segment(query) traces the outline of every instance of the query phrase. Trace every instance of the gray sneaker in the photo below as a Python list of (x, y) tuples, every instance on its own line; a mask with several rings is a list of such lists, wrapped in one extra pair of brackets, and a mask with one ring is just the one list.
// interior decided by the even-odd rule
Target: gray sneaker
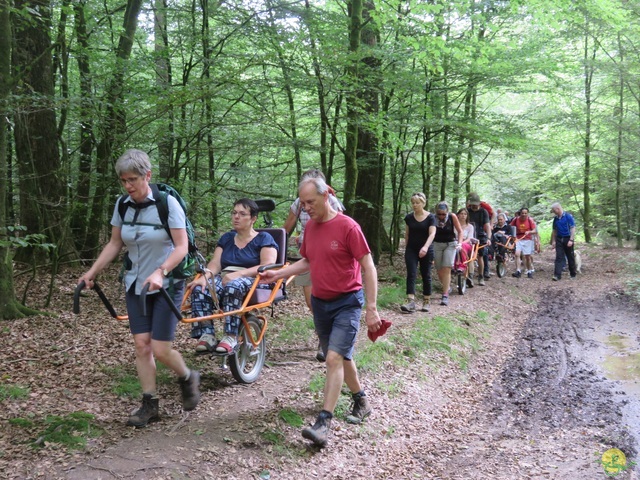
[(328, 439), (331, 423), (332, 415), (330, 412), (323, 410), (319, 414), (314, 425), (306, 428), (302, 430), (302, 436), (306, 439), (311, 440), (316, 445), (320, 447), (326, 446)]
[(159, 399), (154, 397), (150, 394), (143, 394), (141, 407), (132, 413), (127, 421), (127, 425), (139, 428), (144, 427), (151, 422), (159, 419)]
[(416, 308), (415, 301), (410, 301), (406, 304), (401, 306), (400, 308), (403, 313), (411, 313), (415, 312)]
[(480, 276), (482, 277), (479, 277), (478, 281), (478, 285), (481, 286), (485, 286), (485, 281), (484, 277)]
[(363, 391), (352, 395), (353, 403), (353, 408), (351, 414), (346, 417), (347, 423), (356, 424), (361, 424), (365, 418), (371, 414), (372, 410), (369, 404), (365, 393)]
[(447, 296), (442, 296), (441, 303), (439, 303), (443, 306), (448, 306), (449, 302), (449, 297)]
[(200, 373), (192, 369), (188, 380), (179, 379), (179, 383), (181, 388), (183, 409), (185, 411), (190, 411), (195, 409), (199, 402), (201, 394), (199, 390), (200, 380)]

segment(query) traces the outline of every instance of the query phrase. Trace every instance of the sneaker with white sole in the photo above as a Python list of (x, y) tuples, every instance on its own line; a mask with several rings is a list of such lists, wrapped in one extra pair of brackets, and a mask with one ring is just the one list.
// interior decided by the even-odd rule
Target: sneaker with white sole
[(237, 344), (237, 339), (235, 336), (227, 335), (222, 338), (222, 339), (218, 344), (216, 348), (216, 352), (221, 353), (228, 353), (228, 354), (232, 353), (235, 348)]
[(214, 335), (208, 334), (203, 334), (200, 338), (196, 346), (195, 350), (197, 354), (204, 354), (215, 351), (215, 348), (217, 344), (217, 341)]

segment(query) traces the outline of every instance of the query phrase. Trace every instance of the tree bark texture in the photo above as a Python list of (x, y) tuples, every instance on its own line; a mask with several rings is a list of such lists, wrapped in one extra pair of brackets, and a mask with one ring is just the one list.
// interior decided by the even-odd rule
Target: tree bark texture
[[(58, 252), (68, 252), (72, 242), (66, 219), (66, 191), (58, 146), (58, 129), (56, 121), (53, 74), (52, 44), (48, 34), (51, 29), (51, 9), (48, 1), (41, 0), (17, 0), (15, 4), (16, 9), (35, 13), (27, 17), (23, 15), (14, 15), (13, 27), (14, 31), (13, 67), (17, 81), (15, 93), (22, 96), (21, 106), (14, 110), (15, 128), (15, 141), (19, 175), (20, 221), (27, 229), (27, 234), (44, 234), (48, 241), (57, 245)], [(20, 255), (32, 255), (33, 252), (22, 250)]]

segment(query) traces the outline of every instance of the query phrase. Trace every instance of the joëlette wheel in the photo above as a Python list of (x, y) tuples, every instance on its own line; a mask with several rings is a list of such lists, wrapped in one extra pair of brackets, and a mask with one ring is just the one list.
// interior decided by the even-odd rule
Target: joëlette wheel
[(505, 276), (506, 270), (505, 263), (503, 262), (497, 262), (496, 267), (496, 272), (498, 277), (501, 278)]
[[(260, 343), (255, 348), (250, 341), (243, 323), (241, 321), (238, 333), (239, 347), (237, 352), (229, 357), (229, 367), (234, 378), (240, 383), (247, 384), (255, 382), (258, 378), (265, 361), (266, 355), (266, 344), (264, 336)], [(262, 322), (256, 317), (252, 315), (247, 315), (247, 323), (254, 340), (260, 337), (262, 326)]]

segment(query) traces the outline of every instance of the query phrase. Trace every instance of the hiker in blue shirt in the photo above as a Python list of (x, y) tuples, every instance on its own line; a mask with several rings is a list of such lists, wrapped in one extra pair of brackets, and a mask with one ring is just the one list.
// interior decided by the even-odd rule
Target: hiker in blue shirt
[(551, 241), (551, 245), (556, 249), (556, 255), (554, 273), (552, 280), (556, 281), (560, 280), (566, 256), (569, 268), (570, 278), (574, 279), (576, 276), (576, 270), (574, 253), (575, 237), (575, 222), (573, 216), (563, 210), (560, 204), (556, 202), (551, 207), (551, 211), (556, 215), (553, 221), (553, 227)]
[[(159, 418), (159, 400), (156, 394), (156, 359), (173, 371), (178, 377), (182, 392), (182, 404), (185, 411), (194, 410), (200, 399), (200, 372), (188, 368), (179, 352), (172, 347), (178, 320), (164, 297), (158, 294), (158, 289), (171, 287), (174, 304), (180, 309), (185, 280), (175, 281), (169, 278), (174, 268), (180, 264), (188, 251), (188, 240), (184, 210), (174, 197), (168, 196), (168, 229), (155, 227), (162, 224), (150, 184), (152, 174), (149, 156), (141, 150), (129, 149), (116, 161), (115, 170), (128, 196), (116, 202), (111, 221), (112, 229), (110, 239), (90, 269), (77, 282), (85, 282), (86, 288), (92, 288), (97, 275), (111, 262), (118, 257), (123, 247), (127, 246), (129, 262), (123, 279), (126, 291), (126, 303), (130, 329), (134, 339), (136, 368), (143, 394), (141, 407), (130, 415), (126, 424), (137, 427), (142, 427)], [(146, 298), (146, 316), (140, 305), (140, 293), (147, 283), (150, 293)], [(131, 204), (122, 218), (119, 211), (120, 201)]]

